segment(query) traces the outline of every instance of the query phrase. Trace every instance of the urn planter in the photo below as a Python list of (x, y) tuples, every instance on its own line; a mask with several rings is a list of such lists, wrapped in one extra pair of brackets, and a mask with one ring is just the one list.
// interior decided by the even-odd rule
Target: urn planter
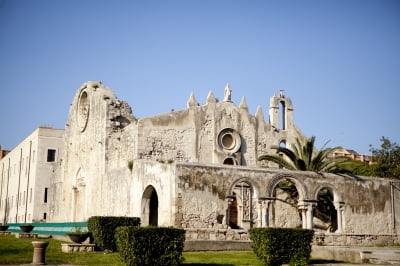
[(34, 226), (32, 225), (21, 225), (19, 226), (21, 230), (25, 233), (29, 233), (33, 230)]
[(90, 236), (90, 232), (69, 232), (67, 234), (71, 241), (73, 241), (75, 243), (81, 244), (83, 242)]
[(6, 231), (7, 230), (9, 226), (7, 225), (0, 225), (0, 231)]

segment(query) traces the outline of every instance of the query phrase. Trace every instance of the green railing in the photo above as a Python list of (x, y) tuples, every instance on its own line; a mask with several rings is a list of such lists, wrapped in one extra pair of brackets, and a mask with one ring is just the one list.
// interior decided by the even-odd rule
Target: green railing
[[(88, 231), (87, 224), (87, 222), (65, 222), (61, 223), (33, 223), (31, 224), (35, 227), (31, 233), (41, 234), (52, 235), (64, 235), (68, 232), (80, 230), (81, 231)], [(21, 223), (10, 223), (8, 228), (7, 231), (16, 232), (22, 232), (20, 228), (18, 227), (23, 224)]]

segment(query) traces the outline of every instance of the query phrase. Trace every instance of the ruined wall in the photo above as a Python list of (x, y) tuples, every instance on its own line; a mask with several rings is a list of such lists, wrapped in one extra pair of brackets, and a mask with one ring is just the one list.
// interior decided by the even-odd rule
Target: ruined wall
[(106, 136), (104, 148), (105, 148), (105, 163), (106, 167), (105, 172), (126, 167), (132, 162), (135, 157), (135, 153), (138, 141), (137, 136), (137, 120), (133, 115), (130, 106), (124, 101), (108, 99), (107, 101), (106, 126), (105, 130), (106, 132)]
[[(63, 213), (55, 214), (53, 218), (54, 221), (85, 221), (93, 207), (100, 209), (96, 204), (101, 201), (101, 194), (97, 192), (101, 190), (102, 180), (105, 174), (107, 166), (106, 161), (107, 154), (114, 155), (109, 149), (108, 142), (113, 133), (110, 131), (118, 125), (111, 120), (110, 109), (115, 108), (119, 108), (121, 105), (115, 96), (112, 91), (99, 82), (85, 82), (77, 92), (71, 105), (68, 120), (66, 126), (64, 138), (65, 142), (65, 152), (63, 157), (62, 172), (62, 200), (59, 206), (64, 210)], [(115, 164), (119, 165), (119, 160), (113, 160)]]
[[(395, 201), (399, 195), (399, 191), (391, 193), (391, 180), (362, 177), (354, 177), (329, 174), (320, 175), (312, 172), (286, 171), (271, 169), (249, 168), (231, 166), (221, 167), (209, 165), (197, 165), (177, 164), (178, 190), (183, 199), (181, 208), (182, 220), (180, 224), (184, 227), (199, 228), (223, 228), (226, 224), (228, 201), (235, 185), (244, 181), (253, 188), (253, 215), (252, 226), (258, 226), (263, 224), (258, 215), (260, 211), (265, 215), (265, 205), (261, 205), (260, 200), (269, 201), (269, 219), (274, 219), (269, 222), (271, 226), (294, 227), (301, 227), (306, 221), (302, 222), (301, 212), (302, 208), (315, 208), (318, 203), (318, 192), (323, 188), (328, 187), (334, 193), (334, 202), (342, 216), (343, 225), (340, 233), (349, 234), (399, 234), (397, 214), (400, 210), (400, 205)], [(277, 185), (280, 181), (289, 179), (294, 182), (299, 193), (298, 208), (289, 205), (285, 201), (283, 194), (278, 192)], [(314, 216), (314, 226), (318, 222)], [(191, 222), (194, 216), (196, 223)]]
[(141, 221), (142, 225), (148, 225), (148, 219), (146, 211), (148, 207), (148, 194), (146, 197), (146, 191), (150, 187), (155, 190), (158, 198), (158, 225), (163, 226), (169, 226), (174, 224), (175, 217), (173, 213), (175, 203), (177, 195), (175, 191), (175, 184), (173, 179), (175, 168), (173, 165), (143, 160), (134, 160), (132, 171), (126, 167), (109, 171), (104, 177), (100, 189), (96, 192), (101, 195), (101, 199), (97, 204), (92, 204), (93, 208), (88, 211), (88, 217), (95, 215), (141, 217)]
[(196, 136), (193, 113), (192, 115), (188, 110), (181, 111), (173, 112), (167, 114), (140, 119), (138, 122), (138, 139), (139, 139), (137, 151), (136, 151), (138, 158), (145, 159), (163, 161), (195, 161), (195, 143), (194, 136)]

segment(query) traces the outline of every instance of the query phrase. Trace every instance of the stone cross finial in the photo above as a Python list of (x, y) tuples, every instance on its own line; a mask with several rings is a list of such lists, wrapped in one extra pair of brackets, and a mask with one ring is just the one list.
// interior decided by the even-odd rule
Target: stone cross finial
[(226, 102), (231, 102), (231, 92), (232, 90), (230, 88), (228, 83), (227, 83), (224, 90), (224, 97), (223, 101)]

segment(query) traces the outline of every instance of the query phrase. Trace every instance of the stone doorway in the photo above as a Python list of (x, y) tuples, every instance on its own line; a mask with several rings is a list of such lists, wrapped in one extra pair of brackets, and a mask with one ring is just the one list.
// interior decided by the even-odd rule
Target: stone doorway
[(253, 188), (248, 182), (242, 181), (234, 184), (231, 194), (229, 197), (229, 204), (228, 208), (229, 214), (228, 218), (229, 218), (228, 224), (234, 229), (248, 229), (252, 227), (253, 211)]
[(142, 201), (141, 222), (143, 226), (152, 225), (157, 226), (158, 224), (158, 196), (156, 191), (154, 187), (150, 185), (145, 190), (142, 197)]
[(239, 228), (238, 223), (238, 215), (237, 202), (236, 197), (231, 203), (229, 206), (229, 226), (233, 229), (237, 229)]

